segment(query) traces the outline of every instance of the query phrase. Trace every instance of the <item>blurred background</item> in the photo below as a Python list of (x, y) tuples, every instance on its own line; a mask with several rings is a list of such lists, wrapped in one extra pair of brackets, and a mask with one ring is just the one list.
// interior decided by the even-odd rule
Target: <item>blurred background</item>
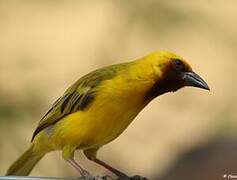
[[(176, 93), (159, 97), (146, 107), (124, 133), (117, 139), (100, 150), (99, 157), (119, 169), (131, 175), (139, 174), (155, 180), (222, 179), (228, 174), (237, 175), (237, 111), (236, 107), (237, 95), (236, 75), (237, 57), (237, 1), (233, 0), (194, 1), (124, 0), (116, 1), (106, 0), (92, 1), (80, 0), (44, 0), (40, 1), (20, 0), (2, 1), (0, 3), (0, 122), (0, 174), (3, 175), (8, 167), (28, 146), (33, 132), (38, 122), (54, 101), (63, 93), (65, 89), (83, 75), (102, 66), (126, 61), (141, 57), (155, 50), (159, 49), (172, 51), (186, 58), (197, 72), (206, 80), (211, 88), (210, 92), (197, 89), (186, 88)], [(56, 176), (65, 177), (78, 175), (61, 157), (61, 152), (53, 152), (46, 155), (33, 171), (31, 175), (38, 176)], [(109, 174), (104, 169), (87, 160), (79, 151), (75, 156), (81, 164), (94, 174)]]

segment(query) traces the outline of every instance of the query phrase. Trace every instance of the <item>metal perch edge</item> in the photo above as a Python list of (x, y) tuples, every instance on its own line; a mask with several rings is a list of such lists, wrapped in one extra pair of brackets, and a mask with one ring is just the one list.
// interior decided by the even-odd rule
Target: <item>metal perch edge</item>
[(93, 178), (93, 177), (88, 178), (78, 177), (62, 177), (64, 178), (56, 177), (41, 177), (19, 176), (0, 176), (0, 180), (148, 180), (148, 179), (144, 177), (138, 176), (123, 178), (113, 179), (110, 177), (105, 176), (101, 177), (97, 177), (99, 176)]

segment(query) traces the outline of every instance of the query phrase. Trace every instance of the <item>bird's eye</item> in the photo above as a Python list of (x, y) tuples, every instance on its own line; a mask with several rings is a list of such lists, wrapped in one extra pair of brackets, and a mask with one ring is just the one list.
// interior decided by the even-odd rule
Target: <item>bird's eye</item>
[(174, 67), (174, 69), (178, 71), (182, 71), (185, 67), (182, 61), (178, 59), (174, 59), (173, 61)]

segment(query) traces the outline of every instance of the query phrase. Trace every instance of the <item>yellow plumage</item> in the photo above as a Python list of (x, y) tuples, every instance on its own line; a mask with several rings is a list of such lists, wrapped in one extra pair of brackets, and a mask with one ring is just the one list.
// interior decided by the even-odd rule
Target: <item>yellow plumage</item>
[[(40, 122), (34, 134), (32, 143), (30, 147), (33, 157), (36, 153), (40, 157), (48, 152), (55, 150), (62, 150), (64, 159), (67, 160), (73, 159), (74, 151), (78, 149), (84, 150), (89, 159), (96, 160), (96, 152), (100, 147), (116, 138), (123, 132), (142, 109), (154, 98), (159, 95), (169, 91), (174, 91), (182, 87), (171, 86), (173, 79), (168, 79), (171, 74), (169, 68), (173, 68), (172, 61), (177, 61), (181, 62), (184, 69), (191, 72), (191, 67), (180, 57), (172, 53), (164, 51), (159, 51), (137, 60), (122, 64), (114, 65), (97, 70), (83, 77), (70, 87), (59, 100), (55, 102), (53, 106), (46, 115)], [(21, 161), (17, 161), (8, 171), (7, 175), (28, 175), (29, 169), (24, 173), (21, 169), (25, 166)], [(18, 170), (16, 167), (17, 163), (21, 164)], [(34, 166), (35, 162), (31, 165)], [(121, 173), (120, 175), (125, 175)]]

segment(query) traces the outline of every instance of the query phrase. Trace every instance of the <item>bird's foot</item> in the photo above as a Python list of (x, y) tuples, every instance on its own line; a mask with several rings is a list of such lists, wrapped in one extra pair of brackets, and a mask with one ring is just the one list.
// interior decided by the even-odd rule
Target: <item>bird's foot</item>
[(142, 176), (137, 175), (129, 178), (131, 179), (129, 180), (149, 180), (147, 178)]
[(130, 177), (126, 176), (120, 177), (117, 179), (115, 180), (148, 180), (148, 179), (142, 176), (136, 175), (137, 176)]
[(88, 175), (83, 177), (82, 176), (83, 180), (112, 180), (114, 179), (110, 176), (96, 176)]
[(82, 176), (82, 180), (148, 180), (148, 179), (142, 176), (137, 175), (132, 177), (124, 176), (117, 178), (111, 178), (113, 177), (106, 175), (108, 176), (96, 176), (88, 175), (83, 177)]

